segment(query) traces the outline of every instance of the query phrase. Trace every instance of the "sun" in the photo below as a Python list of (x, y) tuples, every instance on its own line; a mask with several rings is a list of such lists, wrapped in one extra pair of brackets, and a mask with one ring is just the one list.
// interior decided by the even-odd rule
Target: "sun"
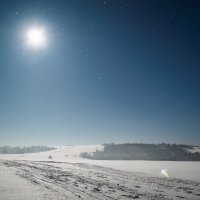
[(39, 28), (35, 27), (30, 29), (27, 31), (27, 43), (30, 47), (35, 48), (44, 48), (46, 47), (46, 43), (47, 41), (45, 32), (43, 28)]

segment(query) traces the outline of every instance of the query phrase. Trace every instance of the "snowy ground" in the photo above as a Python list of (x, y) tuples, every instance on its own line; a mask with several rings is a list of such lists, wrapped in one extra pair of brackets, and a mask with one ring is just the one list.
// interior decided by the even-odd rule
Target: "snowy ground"
[[(98, 161), (82, 159), (78, 156), (82, 152), (92, 152), (98, 149), (102, 149), (102, 145), (93, 145), (89, 146), (70, 146), (60, 147), (56, 150), (46, 152), (21, 155), (0, 155), (0, 200), (25, 199), (88, 199), (138, 199), (200, 199), (200, 162), (174, 162), (140, 161)], [(47, 159), (50, 154), (54, 159)]]
[(191, 149), (187, 149), (189, 152), (194, 153), (200, 153), (200, 148), (198, 147), (194, 147)]

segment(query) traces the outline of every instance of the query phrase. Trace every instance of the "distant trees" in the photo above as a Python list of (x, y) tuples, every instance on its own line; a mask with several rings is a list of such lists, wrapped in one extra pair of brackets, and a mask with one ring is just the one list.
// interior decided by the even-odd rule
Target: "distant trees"
[(194, 146), (187, 145), (167, 144), (164, 143), (160, 144), (129, 144), (131, 143), (123, 144), (115, 144), (111, 143), (113, 144), (104, 144), (104, 150), (102, 151), (97, 151), (93, 153), (90, 153), (84, 152), (79, 155), (84, 158), (100, 160), (152, 160), (171, 161), (200, 161), (200, 153), (191, 153), (186, 149), (190, 149)]
[(0, 154), (22, 154), (29, 153), (42, 152), (57, 149), (53, 147), (41, 146), (36, 146), (24, 147), (26, 146), (22, 147), (18, 146), (14, 147), (10, 146), (0, 146)]

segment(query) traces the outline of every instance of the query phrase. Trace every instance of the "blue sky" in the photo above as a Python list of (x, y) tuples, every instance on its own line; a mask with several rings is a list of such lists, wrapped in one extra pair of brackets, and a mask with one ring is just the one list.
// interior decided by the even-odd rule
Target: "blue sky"
[[(116, 1), (75, 0), (57, 1), (20, 1), (1, 1), (0, 18), (0, 144), (20, 145), (43, 144), (55, 145), (64, 144), (95, 144), (113, 142), (119, 143), (128, 142), (158, 143), (163, 142), (172, 143), (199, 144), (200, 138), (200, 70), (199, 11), (199, 1), (136, 1), (132, 0)], [(33, 26), (39, 26), (45, 28), (47, 39), (47, 48), (32, 49), (26, 45), (26, 31)]]

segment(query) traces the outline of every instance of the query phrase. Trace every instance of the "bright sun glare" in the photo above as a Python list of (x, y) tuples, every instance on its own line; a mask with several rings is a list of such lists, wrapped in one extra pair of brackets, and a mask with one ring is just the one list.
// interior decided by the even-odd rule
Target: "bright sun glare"
[(45, 48), (46, 46), (46, 37), (44, 29), (40, 28), (32, 28), (28, 30), (27, 33), (27, 42), (30, 47), (37, 48)]

